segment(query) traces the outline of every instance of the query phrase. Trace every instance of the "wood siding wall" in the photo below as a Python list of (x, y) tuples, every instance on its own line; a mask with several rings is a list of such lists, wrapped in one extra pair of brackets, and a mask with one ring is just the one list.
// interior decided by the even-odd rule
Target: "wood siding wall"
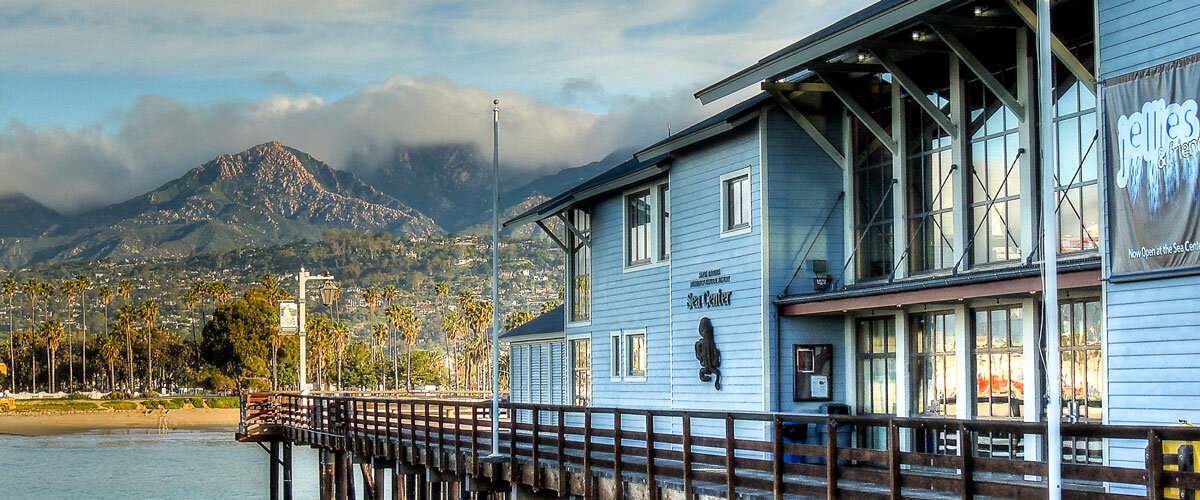
[(1200, 51), (1200, 0), (1098, 0), (1100, 71), (1099, 78), (1106, 79), (1146, 68), (1192, 54)]

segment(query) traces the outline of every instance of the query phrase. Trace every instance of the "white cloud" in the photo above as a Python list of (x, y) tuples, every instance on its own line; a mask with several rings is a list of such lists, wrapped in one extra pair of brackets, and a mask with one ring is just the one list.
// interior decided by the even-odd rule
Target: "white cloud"
[(501, 99), (502, 159), (511, 167), (536, 170), (580, 164), (600, 158), (618, 148), (647, 145), (665, 135), (667, 122), (673, 121), (677, 130), (716, 108), (703, 108), (689, 96), (690, 88), (681, 87), (674, 92), (643, 97), (617, 96), (609, 113), (596, 114), (577, 108), (548, 104), (514, 92), (494, 93), (440, 79), (397, 76), (330, 103), (314, 95), (286, 96), (277, 94), (261, 101), (195, 107), (168, 98), (146, 95), (118, 116), (116, 131), (110, 134), (99, 129), (35, 128), (16, 123), (0, 130), (0, 192), (20, 191), (59, 210), (72, 211), (117, 201), (148, 191), (219, 154), (241, 151), (253, 145), (276, 139), (344, 169), (353, 158), (359, 166), (382, 161), (395, 145), (474, 144), (483, 155), (491, 149), (491, 99)]

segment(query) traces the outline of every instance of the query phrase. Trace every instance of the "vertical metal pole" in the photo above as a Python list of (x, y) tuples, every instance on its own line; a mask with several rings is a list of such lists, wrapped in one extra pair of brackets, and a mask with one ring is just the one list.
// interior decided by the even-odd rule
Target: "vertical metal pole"
[(280, 441), (272, 441), (270, 445), (270, 469), (269, 478), (270, 482), (269, 489), (269, 496), (270, 500), (279, 500), (279, 453)]
[(499, 427), (498, 423), (500, 414), (499, 401), (499, 344), (500, 310), (498, 287), (499, 236), (499, 174), (498, 151), (498, 134), (499, 100), (494, 100), (493, 115), (494, 119), (493, 128), (494, 148), (493, 155), (493, 210), (492, 233), (492, 300), (493, 309), (492, 320), (492, 363), (491, 367), (492, 389), (492, 413), (493, 417), (492, 432), (492, 455), (497, 457), (500, 453), (499, 440)]
[(1061, 381), (1058, 323), (1057, 250), (1058, 237), (1055, 188), (1056, 144), (1052, 118), (1053, 109), (1052, 78), (1053, 61), (1051, 53), (1051, 0), (1038, 0), (1037, 47), (1038, 62), (1039, 134), (1042, 165), (1042, 225), (1043, 290), (1047, 383), (1047, 431), (1046, 436), (1048, 475), (1048, 500), (1060, 500), (1062, 496)]
[(305, 292), (305, 284), (308, 273), (302, 267), (298, 275), (298, 280), (299, 286), (297, 299), (298, 309), (298, 334), (299, 342), (298, 365), (298, 392), (307, 393), (306, 362), (306, 315)]
[(284, 465), (283, 474), (283, 494), (284, 500), (293, 500), (292, 467), (292, 445), (290, 441), (283, 443), (283, 461)]

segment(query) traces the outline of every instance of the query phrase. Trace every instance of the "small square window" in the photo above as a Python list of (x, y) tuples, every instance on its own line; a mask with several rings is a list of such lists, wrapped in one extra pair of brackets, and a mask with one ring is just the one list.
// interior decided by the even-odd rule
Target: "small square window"
[(749, 172), (727, 178), (722, 181), (722, 214), (723, 218), (722, 231), (733, 231), (749, 229), (751, 216)]
[(647, 365), (646, 350), (646, 337), (644, 333), (630, 334), (626, 335), (627, 373), (629, 377), (645, 377)]
[(626, 196), (626, 266), (633, 266), (650, 263), (652, 243), (651, 238), (651, 194), (650, 190), (645, 190)]

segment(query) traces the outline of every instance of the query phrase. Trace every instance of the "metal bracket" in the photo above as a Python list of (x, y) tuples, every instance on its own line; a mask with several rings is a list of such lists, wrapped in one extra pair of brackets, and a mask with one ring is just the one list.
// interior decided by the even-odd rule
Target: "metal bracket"
[[(820, 131), (814, 124), (797, 109), (790, 99), (784, 96), (779, 90), (767, 90), (777, 100), (781, 108), (816, 142), (818, 146), (836, 162), (838, 166), (844, 168), (845, 160), (844, 156)], [(767, 85), (765, 82), (762, 86), (767, 89)]]
[(894, 154), (898, 145), (887, 132), (869, 113), (862, 105), (857, 102), (847, 89), (842, 86), (837, 80), (824, 71), (816, 72), (819, 78), (829, 85), (832, 91), (851, 113), (855, 115), (889, 151)]
[(946, 114), (934, 103), (928, 97), (919, 87), (899, 66), (895, 61), (886, 56), (883, 51), (871, 50), (871, 54), (892, 74), (893, 80), (909, 93), (913, 99), (949, 136), (957, 136), (957, 128)]
[(582, 242), (585, 246), (591, 247), (590, 238), (582, 233), (575, 225), (570, 222), (563, 212), (559, 212), (556, 216), (574, 236)]
[(935, 25), (930, 26), (951, 50), (991, 92), (1020, 118), (1025, 115), (1025, 108), (991, 73), (949, 29)]
[(564, 252), (568, 252), (568, 247), (562, 241), (549, 227), (542, 222), (542, 220), (534, 221)]

